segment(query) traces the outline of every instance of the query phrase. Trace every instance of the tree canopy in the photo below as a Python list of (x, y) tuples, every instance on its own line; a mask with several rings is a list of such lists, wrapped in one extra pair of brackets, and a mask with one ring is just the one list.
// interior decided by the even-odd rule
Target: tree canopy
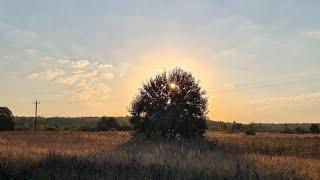
[(10, 131), (15, 130), (15, 124), (13, 120), (13, 115), (9, 108), (5, 107), (0, 107), (0, 131)]
[(309, 129), (311, 133), (320, 133), (320, 129), (318, 125), (316, 124), (312, 124), (310, 128)]
[(191, 73), (186, 72), (179, 68), (177, 68), (169, 72), (164, 72), (157, 75), (144, 84), (131, 104), (130, 110), (131, 116), (130, 122), (134, 125), (134, 129), (137, 134), (142, 134), (148, 137), (163, 137), (169, 139), (173, 139), (178, 137), (185, 138), (189, 138), (202, 137), (207, 127), (206, 123), (207, 117), (207, 100), (205, 91), (203, 91)]

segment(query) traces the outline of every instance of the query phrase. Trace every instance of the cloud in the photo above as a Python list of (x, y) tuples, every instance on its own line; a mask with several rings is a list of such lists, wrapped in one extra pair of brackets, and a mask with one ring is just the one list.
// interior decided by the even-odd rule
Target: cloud
[(79, 82), (73, 90), (71, 96), (73, 100), (80, 101), (98, 101), (102, 99), (106, 99), (107, 98), (110, 91), (111, 90), (107, 84), (101, 82), (95, 83), (89, 82), (85, 80), (83, 80)]
[(268, 99), (251, 101), (250, 104), (254, 104), (271, 105), (288, 105), (307, 104), (320, 104), (320, 92), (318, 92), (316, 93), (304, 94), (302, 95), (290, 97), (286, 97), (270, 98)]
[(100, 77), (103, 79), (108, 80), (110, 80), (114, 78), (114, 74), (112, 73), (100, 73)]
[(312, 31), (308, 32), (305, 32), (306, 35), (313, 38), (320, 39), (320, 31)]
[(61, 57), (56, 60), (54, 64), (49, 65), (54, 67), (42, 72), (35, 72), (30, 74), (27, 78), (30, 79), (44, 79), (68, 87), (68, 91), (63, 94), (72, 100), (94, 101), (102, 99), (107, 98), (111, 89), (106, 82), (114, 78), (113, 68), (112, 64), (104, 64), (87, 60), (86, 59), (74, 60), (67, 57)]
[(39, 51), (35, 49), (27, 49), (23, 51), (28, 55), (34, 55)]
[(109, 68), (114, 67), (110, 64), (101, 64), (100, 63), (99, 68)]
[(82, 80), (91, 81), (92, 79), (90, 78), (93, 78), (97, 76), (98, 72), (96, 71), (85, 72), (85, 71), (80, 70), (78, 71), (74, 71), (72, 75), (66, 75), (68, 76), (58, 78), (55, 82), (59, 83), (72, 85)]
[(70, 62), (70, 60), (66, 59), (59, 59), (58, 62), (60, 64), (69, 64)]
[(52, 80), (64, 74), (64, 71), (60, 69), (52, 69), (54, 70), (49, 69), (49, 70), (41, 72), (37, 72), (31, 73), (28, 77), (28, 79), (39, 79)]
[(72, 63), (72, 67), (75, 68), (79, 68), (80, 69), (85, 67), (89, 65), (90, 63), (90, 61), (86, 60), (80, 60), (76, 61), (73, 61)]

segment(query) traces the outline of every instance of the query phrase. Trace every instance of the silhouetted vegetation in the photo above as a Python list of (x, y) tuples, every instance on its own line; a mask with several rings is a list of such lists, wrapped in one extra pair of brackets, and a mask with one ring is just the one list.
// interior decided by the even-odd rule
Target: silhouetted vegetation
[[(59, 131), (63, 130), (70, 131), (98, 131), (97, 126), (101, 119), (100, 117), (52, 117), (46, 118), (42, 117), (38, 117), (38, 130), (42, 130), (43, 131), (47, 130), (52, 131)], [(14, 120), (16, 124), (16, 130), (20, 131), (27, 130), (32, 130), (33, 128), (34, 122), (34, 118), (32, 117), (14, 117)], [(132, 130), (132, 127), (129, 121), (129, 117), (114, 117), (114, 118), (119, 126), (116, 130), (127, 131)]]
[(246, 128), (245, 133), (246, 135), (250, 135), (251, 136), (256, 135), (255, 130), (254, 123), (252, 123)]
[(320, 129), (318, 125), (316, 124), (312, 124), (310, 128), (310, 132), (313, 133), (320, 133)]
[[(99, 117), (52, 117), (48, 118), (40, 117), (38, 119), (38, 129), (44, 131), (48, 130), (53, 131), (60, 131), (64, 130), (69, 131), (87, 131), (91, 132), (94, 131), (98, 131), (97, 126), (98, 122), (102, 119)], [(261, 132), (284, 133), (286, 128), (290, 128), (289, 132), (292, 133), (302, 134), (305, 133), (311, 133), (310, 128), (312, 124), (305, 123), (299, 124), (290, 123), (286, 124), (282, 124), (254, 123), (254, 132)], [(245, 133), (245, 131), (249, 128), (250, 124), (244, 124), (236, 122), (231, 123), (227, 122), (207, 120), (208, 131), (219, 131), (231, 133), (237, 133), (241, 132)], [(34, 117), (19, 117), (15, 116), (14, 118), (15, 126), (16, 131), (33, 130), (34, 121)], [(116, 121), (121, 126), (116, 130), (123, 131), (129, 131), (133, 130), (133, 128), (129, 121), (129, 117), (115, 117)], [(241, 128), (231, 128), (235, 123), (240, 124)], [(232, 131), (232, 129), (238, 129), (238, 131)], [(319, 126), (318, 123), (314, 125)], [(302, 132), (299, 130), (301, 128)]]
[(132, 116), (130, 120), (134, 127), (135, 134), (142, 134), (147, 137), (161, 137), (169, 139), (174, 139), (178, 137), (183, 138), (188, 138), (201, 137), (204, 133), (207, 127), (206, 123), (207, 117), (206, 118), (207, 108), (207, 100), (205, 96), (205, 92), (201, 90), (200, 86), (191, 73), (186, 72), (178, 68), (170, 72), (164, 72), (157, 75), (142, 86), (138, 95), (131, 104), (130, 112)]
[(120, 126), (114, 117), (106, 117), (104, 115), (98, 123), (97, 126), (97, 130), (99, 131), (114, 130), (119, 130)]
[(243, 127), (241, 123), (238, 123), (234, 121), (232, 124), (231, 129), (230, 128), (231, 132), (241, 132), (243, 129)]
[(296, 127), (294, 131), (299, 134), (304, 134), (309, 132), (307, 130), (300, 127)]
[(291, 134), (295, 132), (287, 126), (287, 125), (286, 123), (284, 128), (283, 133), (287, 134)]
[(11, 131), (15, 130), (15, 124), (13, 120), (13, 115), (9, 108), (5, 107), (0, 107), (0, 131)]

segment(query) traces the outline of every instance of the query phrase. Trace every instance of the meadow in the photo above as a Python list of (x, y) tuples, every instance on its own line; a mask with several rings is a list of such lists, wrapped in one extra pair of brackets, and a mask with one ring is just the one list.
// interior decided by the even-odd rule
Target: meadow
[(306, 134), (302, 135), (292, 134), (258, 133), (254, 136), (247, 136), (242, 133), (227, 134), (229, 133), (208, 131), (203, 140), (176, 140), (168, 141), (160, 140), (154, 141), (143, 139), (133, 138), (130, 132), (92, 132), (70, 131), (27, 131), (19, 132), (0, 132), (0, 177), (16, 179), (22, 178), (37, 179), (141, 179), (258, 179), (320, 179), (320, 135)]

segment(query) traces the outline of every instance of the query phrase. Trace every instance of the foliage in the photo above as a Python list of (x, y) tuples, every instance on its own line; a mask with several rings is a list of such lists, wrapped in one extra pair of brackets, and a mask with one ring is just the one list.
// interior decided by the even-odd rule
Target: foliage
[(202, 137), (207, 127), (206, 123), (207, 117), (206, 118), (207, 110), (207, 100), (205, 96), (205, 92), (201, 90), (200, 86), (191, 73), (186, 72), (181, 69), (177, 68), (170, 72), (164, 72), (155, 76), (154, 78), (145, 83), (140, 90), (139, 94), (133, 101), (131, 105), (130, 112), (132, 116), (130, 121), (134, 126), (135, 134), (142, 134), (148, 137), (161, 137), (169, 139), (174, 139), (178, 137), (187, 138)]
[(119, 125), (114, 117), (107, 117), (103, 116), (97, 125), (97, 130), (100, 131), (112, 130), (116, 130), (120, 129), (120, 125)]
[(255, 131), (252, 129), (247, 129), (246, 131), (245, 129), (245, 134), (249, 136), (253, 136), (256, 135)]
[(9, 108), (5, 107), (0, 107), (0, 131), (14, 131), (15, 129), (15, 124), (13, 120), (13, 115)]
[(298, 128), (295, 128), (295, 132), (299, 134), (309, 133), (308, 132), (308, 131), (300, 127), (296, 127)]
[(234, 121), (232, 124), (230, 131), (233, 132), (240, 132), (242, 129), (243, 128), (241, 123), (238, 123)]
[(310, 128), (310, 132), (313, 133), (320, 133), (320, 129), (318, 125), (316, 124), (312, 124)]
[(285, 123), (284, 128), (282, 132), (286, 134), (291, 134), (295, 132), (293, 130), (289, 128), (287, 124), (286, 125)]
[[(49, 118), (42, 117), (38, 117), (38, 129), (42, 131), (47, 131), (47, 130), (51, 131), (56, 130), (79, 131), (97, 131), (97, 125), (101, 119), (100, 117), (47, 117)], [(33, 129), (34, 121), (34, 117), (14, 117), (14, 120), (16, 124), (16, 129), (21, 131), (26, 130), (31, 130)], [(131, 126), (129, 121), (129, 117), (113, 117), (117, 120), (115, 121), (121, 126), (117, 129), (123, 131), (127, 131), (132, 130), (132, 126)]]
[(247, 128), (245, 131), (246, 136), (247, 135), (252, 135), (250, 136), (256, 135), (255, 130), (254, 123), (251, 123)]
[[(47, 117), (49, 118), (42, 117), (38, 117), (38, 129), (41, 130), (46, 131), (48, 127), (59, 127), (54, 130), (82, 131), (97, 131), (97, 125), (101, 118), (99, 117)], [(312, 124), (306, 123), (292, 123), (284, 124), (262, 123), (254, 123), (254, 130), (257, 132), (270, 132), (275, 133), (284, 132), (284, 127), (291, 129), (290, 133), (299, 133), (294, 130), (298, 127), (307, 133), (311, 131), (307, 132)], [(34, 125), (34, 117), (20, 117), (14, 116), (15, 129), (19, 131), (32, 130)], [(219, 121), (207, 120), (208, 131), (219, 131), (230, 132), (231, 128), (234, 123)], [(114, 117), (120, 126), (119, 131), (129, 131), (133, 129), (133, 128), (129, 121), (129, 116), (123, 117)], [(249, 125), (245, 124), (241, 124), (240, 132), (245, 132)], [(320, 124), (314, 124), (319, 126)]]

